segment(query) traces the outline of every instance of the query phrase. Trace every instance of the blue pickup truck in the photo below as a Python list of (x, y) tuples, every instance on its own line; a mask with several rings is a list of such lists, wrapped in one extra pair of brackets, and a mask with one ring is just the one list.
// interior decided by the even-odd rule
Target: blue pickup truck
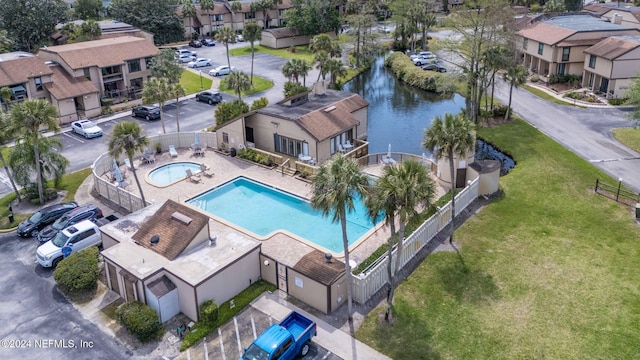
[(273, 324), (262, 333), (257, 338), (244, 352), (240, 360), (290, 360), (300, 356), (305, 356), (309, 351), (311, 338), (316, 335), (317, 331), (315, 322), (294, 311), (278, 324)]

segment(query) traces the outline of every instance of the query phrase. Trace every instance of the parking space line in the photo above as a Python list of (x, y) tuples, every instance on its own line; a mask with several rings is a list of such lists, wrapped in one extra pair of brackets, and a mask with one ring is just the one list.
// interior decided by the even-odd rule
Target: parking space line
[(233, 321), (234, 320), (235, 329), (236, 333), (238, 349), (239, 353), (242, 354), (242, 348), (239, 331), (238, 326), (237, 319), (234, 315)]
[(205, 360), (208, 360), (209, 359), (208, 354), (207, 344), (206, 337), (203, 340), (204, 348)]
[(70, 135), (69, 134), (65, 132), (64, 134), (63, 132), (63, 135), (68, 137), (81, 143), (85, 143), (85, 141), (81, 140), (74, 136)]
[(330, 354), (331, 356), (332, 353), (331, 352), (327, 352), (327, 354), (321, 359), (323, 360), (328, 358)]
[(223, 360), (226, 360), (226, 356), (225, 354), (223, 342), (220, 328), (218, 328), (218, 332), (220, 344), (221, 351), (222, 357)]
[(251, 317), (251, 321), (253, 333), (254, 340), (257, 339), (255, 324), (254, 319), (255, 318)]
[(190, 355), (190, 351), (191, 350), (187, 349), (187, 360), (191, 360)]

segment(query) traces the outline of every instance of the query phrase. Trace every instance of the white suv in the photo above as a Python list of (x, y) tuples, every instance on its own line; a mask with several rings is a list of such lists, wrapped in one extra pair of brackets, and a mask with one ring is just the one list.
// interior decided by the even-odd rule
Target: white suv
[(36, 255), (37, 262), (43, 267), (56, 267), (59, 262), (64, 258), (63, 252), (68, 251), (74, 253), (93, 246), (100, 246), (102, 243), (100, 230), (96, 224), (89, 220), (85, 220), (68, 227), (61, 231), (51, 240), (38, 247)]

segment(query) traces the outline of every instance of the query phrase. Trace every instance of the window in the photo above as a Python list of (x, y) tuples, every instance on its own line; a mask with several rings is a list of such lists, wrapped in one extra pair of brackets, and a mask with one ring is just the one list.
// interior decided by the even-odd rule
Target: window
[(523, 41), (523, 49), (526, 50), (527, 50), (528, 43), (528, 39), (525, 38)]
[(143, 80), (142, 78), (138, 78), (136, 79), (131, 79), (130, 82), (130, 87), (134, 89), (141, 89), (142, 87)]
[(339, 144), (342, 148), (342, 145), (346, 144), (347, 141), (352, 142), (353, 140), (353, 131), (354, 130), (350, 129), (330, 139), (330, 153), (333, 154), (338, 151), (340, 151), (338, 145)]
[(247, 19), (255, 19), (256, 15), (255, 17), (255, 12), (246, 12), (248, 13), (244, 13), (244, 18)]
[(302, 140), (299, 140), (290, 138), (276, 134), (274, 134), (274, 147), (275, 151), (296, 157), (300, 154), (308, 155), (308, 144)]
[(41, 77), (36, 77), (35, 79), (34, 77), (35, 88), (36, 86), (36, 91), (42, 91), (43, 89), (43, 87)]
[(146, 57), (145, 60), (145, 65), (146, 69), (150, 69), (152, 65), (153, 61), (152, 63), (153, 57)]
[(224, 132), (222, 134), (223, 139), (223, 143), (228, 144), (229, 142), (229, 138), (228, 133)]
[(226, 26), (222, 25), (212, 25), (212, 31), (216, 31)]
[(85, 68), (83, 69), (84, 75), (88, 80), (91, 80), (90, 70), (89, 68)]
[(561, 63), (559, 64), (558, 65), (558, 69), (557, 71), (558, 75), (564, 75), (566, 70), (566, 65), (565, 63)]
[(135, 59), (137, 60), (130, 60), (126, 63), (128, 63), (128, 67), (129, 73), (133, 73), (136, 72), (141, 71), (140, 63), (139, 59)]
[(538, 54), (541, 55), (543, 54), (544, 44), (540, 43), (538, 45)]
[(102, 75), (105, 76), (110, 75), (121, 74), (121, 71), (120, 66), (112, 66), (110, 67), (106, 67), (101, 69)]
[(595, 68), (596, 64), (596, 56), (594, 55), (590, 55), (589, 63), (589, 67), (591, 68)]
[(220, 14), (216, 15), (212, 15), (211, 17), (211, 21), (213, 22), (220, 21), (224, 21), (224, 14)]
[(570, 48), (568, 47), (563, 47), (562, 57), (562, 61), (569, 61), (570, 53)]

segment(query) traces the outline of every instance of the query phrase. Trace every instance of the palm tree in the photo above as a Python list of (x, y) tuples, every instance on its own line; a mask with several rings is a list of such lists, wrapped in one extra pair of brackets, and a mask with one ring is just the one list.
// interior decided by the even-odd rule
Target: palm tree
[[(242, 10), (242, 4), (238, 1), (232, 1), (230, 4), (231, 16), (232, 30), (236, 31), (235, 30), (235, 25), (234, 23), (235, 13)], [(244, 29), (244, 24), (243, 27)]]
[(267, 29), (269, 28), (268, 15), (268, 11), (272, 8), (273, 4), (272, 5), (272, 0), (258, 0), (250, 3), (250, 10), (253, 12), (261, 12), (262, 16), (263, 28)]
[(9, 165), (12, 170), (17, 183), (25, 187), (31, 184), (31, 180), (36, 169), (38, 163), (42, 174), (42, 185), (44, 189), (46, 179), (53, 178), (56, 187), (60, 185), (60, 181), (64, 175), (69, 164), (69, 160), (60, 153), (62, 149), (62, 142), (57, 137), (44, 137), (38, 140), (38, 160), (37, 162), (33, 146), (32, 139), (26, 139), (18, 141), (12, 150), (9, 160)]
[(290, 59), (292, 60), (288, 60), (282, 67), (281, 70), (284, 76), (289, 80), (293, 79), (297, 83), (299, 83), (298, 79), (296, 76), (296, 70), (295, 65), (293, 61), (293, 59)]
[(250, 75), (251, 85), (253, 85), (253, 76), (254, 54), (254, 42), (261, 39), (261, 29), (257, 24), (253, 23), (248, 23), (244, 28), (242, 32), (245, 40), (246, 41), (250, 42), (251, 50), (251, 70)]
[(322, 80), (325, 80), (327, 72), (326, 65), (330, 58), (329, 54), (326, 51), (322, 50), (315, 54), (313, 59), (316, 66), (319, 70), (317, 81), (319, 80), (322, 75)]
[(380, 213), (384, 214), (385, 221), (391, 228), (391, 235), (389, 242), (388, 262), (389, 290), (387, 300), (387, 309), (385, 313), (385, 320), (387, 320), (393, 304), (393, 297), (396, 284), (394, 277), (400, 270), (401, 261), (396, 260), (396, 268), (393, 274), (391, 270), (393, 241), (396, 236), (395, 229), (395, 219), (399, 217), (399, 229), (397, 235), (397, 252), (398, 258), (402, 253), (406, 226), (410, 220), (416, 216), (420, 210), (430, 206), (435, 192), (435, 186), (433, 180), (429, 177), (427, 168), (422, 164), (413, 160), (407, 160), (397, 165), (384, 167), (383, 174), (374, 184), (373, 199), (367, 202), (370, 216), (374, 218)]
[(40, 204), (44, 204), (44, 195), (42, 171), (42, 165), (39, 147), (40, 143), (44, 137), (41, 130), (50, 131), (58, 131), (59, 128), (56, 122), (58, 115), (57, 109), (50, 103), (44, 100), (28, 100), (17, 104), (13, 106), (9, 114), (12, 130), (18, 137), (18, 142), (24, 142), (32, 145), (33, 149), (35, 165), (36, 179)]
[[(132, 165), (134, 160), (133, 158), (136, 153), (143, 151), (145, 146), (149, 145), (149, 139), (143, 134), (143, 130), (138, 123), (130, 121), (122, 121), (114, 126), (113, 130), (108, 143), (108, 151), (111, 157), (117, 158), (123, 153), (129, 160)], [(131, 170), (132, 171), (144, 206), (146, 206), (146, 201), (134, 166)]]
[(142, 91), (143, 101), (146, 105), (147, 104), (159, 103), (161, 122), (163, 133), (166, 133), (163, 112), (163, 107), (165, 102), (174, 96), (170, 92), (170, 87), (167, 79), (163, 78), (152, 78), (151, 80), (144, 83), (143, 92)]
[(527, 75), (527, 71), (525, 67), (519, 64), (517, 65), (508, 66), (507, 71), (504, 75), (504, 80), (508, 82), (510, 86), (508, 106), (505, 115), (505, 121), (509, 119), (511, 109), (513, 88), (516, 87), (517, 88), (526, 82)]
[(355, 159), (337, 153), (332, 158), (321, 165), (316, 175), (313, 176), (313, 194), (311, 200), (312, 207), (321, 211), (324, 216), (332, 215), (332, 222), (340, 221), (342, 231), (346, 277), (348, 314), (349, 323), (352, 323), (352, 279), (349, 261), (349, 250), (346, 217), (347, 213), (354, 210), (354, 201), (357, 196), (365, 197), (367, 193), (368, 177), (360, 169)]
[(313, 37), (309, 45), (309, 48), (313, 54), (323, 51), (327, 52), (331, 57), (339, 56), (340, 54), (339, 50), (339, 46), (333, 41), (329, 35), (325, 34), (320, 34)]
[(326, 70), (330, 75), (331, 79), (329, 83), (335, 87), (338, 77), (344, 76), (347, 74), (347, 70), (340, 59), (330, 59), (325, 66)]
[(209, 13), (210, 10), (214, 10), (215, 9), (215, 5), (213, 0), (200, 0), (200, 8), (202, 12), (206, 12), (207, 17), (209, 18), (210, 32), (212, 31), (212, 23), (211, 16)]
[(455, 189), (456, 185), (454, 163), (454, 156), (464, 157), (475, 148), (475, 125), (461, 113), (457, 115), (446, 113), (443, 121), (440, 117), (436, 117), (433, 121), (431, 127), (425, 131), (425, 137), (422, 145), (434, 154), (437, 160), (446, 155), (449, 159), (451, 185), (451, 225), (449, 243), (453, 243), (454, 232), (455, 228), (454, 224), (455, 216)]
[(235, 91), (238, 95), (240, 101), (242, 101), (241, 94), (242, 91), (246, 91), (251, 89), (251, 82), (248, 75), (246, 73), (239, 71), (232, 71), (229, 75), (225, 80), (227, 86)]
[(303, 86), (306, 86), (306, 77), (311, 69), (312, 69), (312, 67), (306, 60), (302, 59), (293, 59), (291, 60), (294, 70), (295, 75), (296, 73), (296, 82), (300, 75), (301, 76), (303, 77)]
[[(0, 109), (0, 160), (14, 191), (16, 194), (18, 200), (20, 200), (20, 195), (14, 180), (13, 176), (5, 159), (1, 150), (7, 142), (13, 139), (13, 131), (8, 114)], [(0, 89), (1, 90), (5, 88)]]
[(221, 42), (219, 43), (224, 43), (226, 50), (226, 54), (229, 68), (230, 67), (231, 67), (230, 63), (229, 52), (229, 43), (234, 42), (236, 38), (236, 34), (231, 28), (227, 27), (222, 27), (224, 28), (219, 29), (215, 36), (216, 41)]
[(99, 38), (102, 34), (101, 28), (99, 24), (94, 20), (89, 20), (85, 22), (80, 26), (80, 27), (82, 34), (88, 38), (89, 40), (93, 40)]
[(0, 87), (0, 98), (2, 99), (2, 103), (5, 109), (8, 110), (9, 108), (9, 104), (11, 100), (11, 96), (14, 95), (10, 87), (4, 86), (5, 87)]
[(178, 83), (173, 83), (175, 84), (169, 84), (168, 87), (169, 92), (173, 98), (177, 99), (176, 100), (176, 118), (177, 132), (180, 132), (180, 121), (179, 123), (180, 106), (179, 97), (184, 96), (186, 95), (186, 91), (184, 87)]
[(192, 22), (194, 17), (198, 16), (197, 15), (197, 10), (192, 2), (192, 0), (182, 0), (182, 17), (185, 18), (189, 18), (189, 28), (190, 26), (189, 38), (192, 38), (193, 30)]

